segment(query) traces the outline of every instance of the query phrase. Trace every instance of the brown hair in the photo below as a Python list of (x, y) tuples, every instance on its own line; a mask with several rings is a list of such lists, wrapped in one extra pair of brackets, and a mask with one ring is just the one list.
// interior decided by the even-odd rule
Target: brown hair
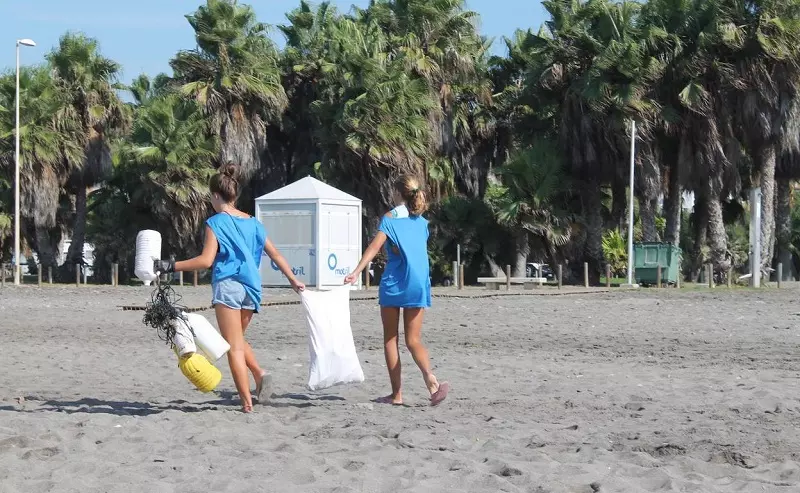
[(235, 201), (238, 196), (239, 192), (238, 174), (239, 170), (238, 166), (232, 163), (227, 163), (219, 168), (218, 172), (210, 179), (210, 191), (219, 195), (227, 204)]
[(395, 188), (405, 202), (410, 215), (415, 216), (419, 216), (427, 210), (427, 201), (423, 190), (421, 189), (419, 180), (415, 177), (408, 175), (400, 178), (395, 182)]

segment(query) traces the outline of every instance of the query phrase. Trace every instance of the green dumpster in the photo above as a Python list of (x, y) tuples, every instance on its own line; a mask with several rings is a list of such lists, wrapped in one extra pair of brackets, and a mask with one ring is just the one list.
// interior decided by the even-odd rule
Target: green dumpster
[(634, 271), (636, 282), (642, 285), (653, 285), (657, 284), (658, 269), (661, 268), (661, 283), (673, 284), (678, 280), (681, 255), (680, 248), (670, 243), (648, 242), (634, 243)]

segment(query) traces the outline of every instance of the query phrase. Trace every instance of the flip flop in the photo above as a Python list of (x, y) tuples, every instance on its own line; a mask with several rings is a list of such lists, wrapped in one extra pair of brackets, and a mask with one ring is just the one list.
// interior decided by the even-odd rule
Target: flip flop
[(442, 382), (439, 386), (438, 390), (431, 395), (430, 404), (432, 406), (436, 406), (446, 399), (449, 391), (449, 382)]
[[(255, 392), (253, 397), (257, 400), (259, 404), (267, 404), (272, 394), (273, 387), (273, 383), (272, 376), (266, 372), (257, 383)], [(262, 394), (265, 394), (265, 398), (262, 400), (261, 398)]]
[(386, 397), (381, 397), (374, 400), (373, 402), (381, 404), (388, 404), (398, 406), (402, 406), (403, 404), (402, 402), (398, 403), (394, 402), (390, 396), (384, 396)]

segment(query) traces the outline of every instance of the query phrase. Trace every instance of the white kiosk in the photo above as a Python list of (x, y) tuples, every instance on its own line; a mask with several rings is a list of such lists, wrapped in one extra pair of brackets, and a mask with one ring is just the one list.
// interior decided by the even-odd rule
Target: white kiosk
[[(311, 177), (306, 177), (271, 193), (261, 196), (255, 200), (256, 216), (265, 227), (269, 238), (290, 264), (297, 278), (309, 286), (324, 289), (343, 285), (344, 277), (355, 268), (362, 255), (362, 201), (333, 187)], [(290, 286), (287, 279), (265, 255), (261, 265), (262, 282), (265, 286), (280, 287)], [(356, 286), (361, 286), (361, 278)]]

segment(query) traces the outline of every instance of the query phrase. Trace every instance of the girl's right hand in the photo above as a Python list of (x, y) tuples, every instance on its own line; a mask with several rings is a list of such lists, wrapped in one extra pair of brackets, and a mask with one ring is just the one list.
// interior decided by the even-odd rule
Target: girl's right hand
[(345, 285), (350, 284), (355, 284), (358, 278), (358, 274), (351, 273), (344, 278), (344, 283)]

